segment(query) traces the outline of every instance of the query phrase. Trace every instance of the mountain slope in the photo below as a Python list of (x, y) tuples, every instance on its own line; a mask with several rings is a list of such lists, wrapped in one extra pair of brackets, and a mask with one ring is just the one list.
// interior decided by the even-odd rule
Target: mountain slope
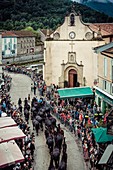
[(67, 13), (71, 12), (73, 5), (74, 10), (77, 12), (81, 13), (83, 21), (87, 23), (87, 22), (90, 23), (113, 22), (113, 18), (106, 15), (93, 10), (85, 5), (80, 4), (75, 2), (74, 3), (70, 0), (22, 0), (0, 0), (0, 29), (12, 30), (20, 30), (25, 28), (29, 26), (33, 27), (35, 31), (39, 28), (44, 29), (44, 28), (48, 28), (55, 29), (64, 22), (64, 18)]
[(83, 5), (84, 4), (90, 7), (95, 10), (100, 11), (98, 12), (102, 12), (112, 17), (113, 17), (113, 3), (109, 2), (111, 1), (105, 0), (107, 1), (103, 1), (104, 3), (97, 1), (83, 1)]
[(79, 0), (79, 2), (96, 2), (105, 3), (109, 3), (109, 2), (113, 3), (113, 1), (111, 0)]

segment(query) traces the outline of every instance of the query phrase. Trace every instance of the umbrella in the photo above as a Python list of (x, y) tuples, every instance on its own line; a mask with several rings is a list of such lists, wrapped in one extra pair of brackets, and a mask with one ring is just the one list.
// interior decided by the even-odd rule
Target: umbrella
[(41, 117), (37, 115), (36, 118), (36, 120), (40, 122), (41, 120), (42, 122), (42, 118)]
[(58, 134), (57, 137), (57, 141), (62, 141), (62, 139), (63, 139), (61, 134)]
[(39, 113), (40, 116), (43, 116), (44, 114), (41, 110)]
[(58, 148), (54, 148), (53, 153), (53, 157), (55, 158), (59, 156), (60, 152)]
[(42, 109), (39, 111), (44, 112), (45, 112), (45, 109)]
[(51, 126), (52, 122), (51, 124), (51, 121), (48, 119), (45, 120), (45, 125), (47, 126)]
[(37, 109), (34, 107), (32, 107), (32, 111), (35, 111)]
[(94, 134), (96, 142), (99, 143), (111, 142), (113, 140), (113, 136), (107, 134), (107, 128), (103, 128), (102, 127), (98, 128), (92, 128), (92, 130)]
[(35, 125), (37, 121), (38, 120), (34, 119), (32, 120), (34, 127)]

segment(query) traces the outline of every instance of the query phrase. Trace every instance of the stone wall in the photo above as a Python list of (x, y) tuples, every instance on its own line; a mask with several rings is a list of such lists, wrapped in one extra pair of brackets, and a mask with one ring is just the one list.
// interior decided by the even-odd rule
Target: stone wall
[(7, 64), (20, 63), (25, 62), (29, 61), (27, 62), (34, 61), (38, 61), (43, 60), (43, 53), (38, 53), (40, 54), (32, 55), (26, 55), (22, 56), (12, 57), (8, 58), (10, 57), (6, 58), (3, 58), (2, 61), (3, 64)]

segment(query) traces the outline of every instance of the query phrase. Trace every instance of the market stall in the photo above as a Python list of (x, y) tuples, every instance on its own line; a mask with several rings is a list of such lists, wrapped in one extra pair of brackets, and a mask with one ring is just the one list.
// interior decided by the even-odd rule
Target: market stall
[(0, 131), (0, 143), (6, 142), (12, 140), (19, 139), (20, 138), (24, 138), (26, 136), (22, 131), (22, 130), (17, 127), (19, 126), (13, 126), (15, 127), (11, 127), (1, 128)]
[(21, 162), (25, 161), (24, 160), (24, 158), (18, 146), (15, 142), (16, 141), (12, 140), (11, 141), (3, 143), (0, 144), (0, 169), (11, 165), (14, 164)]
[(0, 120), (0, 129), (3, 128), (7, 127), (16, 126), (17, 125), (15, 121), (10, 117), (1, 117)]

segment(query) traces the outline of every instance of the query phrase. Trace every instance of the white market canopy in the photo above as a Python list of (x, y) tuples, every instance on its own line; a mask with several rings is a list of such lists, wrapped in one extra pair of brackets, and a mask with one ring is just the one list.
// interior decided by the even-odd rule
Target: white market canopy
[(15, 142), (14, 140), (11, 141), (3, 143), (0, 144), (0, 168), (3, 168), (11, 165), (14, 164), (21, 162), (25, 161), (24, 160), (24, 158), (18, 146)]
[(15, 121), (10, 117), (1, 117), (0, 120), (0, 129), (3, 128), (12, 126), (16, 126), (17, 125)]
[(12, 140), (19, 139), (20, 138), (24, 138), (26, 136), (22, 131), (22, 130), (17, 127), (19, 126), (13, 126), (15, 127), (11, 127), (1, 128), (0, 131), (0, 143), (6, 142)]

